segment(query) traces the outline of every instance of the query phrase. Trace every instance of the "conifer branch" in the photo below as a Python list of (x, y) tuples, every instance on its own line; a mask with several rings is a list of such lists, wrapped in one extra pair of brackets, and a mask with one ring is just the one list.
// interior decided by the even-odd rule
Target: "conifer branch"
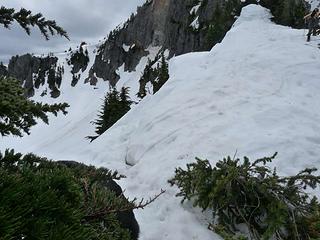
[[(82, 221), (88, 222), (102, 218), (108, 214), (116, 213), (134, 210), (141, 209), (143, 209), (157, 200), (160, 196), (166, 192), (165, 190), (161, 189), (160, 193), (158, 194), (146, 201), (142, 198), (138, 204), (136, 204), (137, 198), (132, 199), (134, 200), (129, 201), (127, 198), (128, 202), (128, 203), (120, 208), (118, 208), (115, 206), (108, 206), (105, 208), (99, 211), (93, 213), (84, 217)], [(124, 195), (120, 196), (123, 197), (123, 196)]]
[(41, 33), (48, 41), (51, 34), (52, 36), (56, 34), (66, 38), (66, 39), (70, 40), (70, 39), (66, 31), (62, 27), (58, 26), (54, 20), (48, 20), (40, 13), (33, 15), (31, 11), (26, 9), (22, 8), (18, 11), (12, 8), (7, 8), (1, 5), (0, 12), (0, 25), (2, 25), (6, 28), (10, 28), (13, 22), (17, 22), (26, 32), (29, 36), (31, 32), (30, 27), (38, 27)]
[(23, 132), (29, 134), (31, 127), (37, 124), (36, 119), (41, 119), (44, 123), (48, 124), (48, 118), (47, 114), (51, 113), (56, 116), (60, 112), (67, 114), (66, 109), (70, 106), (66, 103), (62, 103), (50, 105), (46, 104), (38, 103), (28, 99), (24, 95), (24, 90), (17, 79), (11, 78), (0, 77), (0, 136), (15, 135), (21, 137)]
[(214, 168), (208, 160), (197, 159), (196, 163), (187, 164), (187, 171), (180, 168), (176, 169), (175, 177), (168, 182), (172, 185), (177, 185), (180, 190), (176, 196), (182, 197), (182, 202), (186, 200), (190, 200), (194, 201), (194, 206), (198, 206), (204, 210), (211, 209), (214, 216), (218, 216), (213, 220), (218, 220), (218, 224), (210, 224), (210, 229), (214, 229), (218, 234), (227, 239), (234, 239), (235, 231), (241, 231), (237, 226), (241, 223), (246, 225), (250, 238), (255, 240), (276, 238), (283, 240), (318, 239), (320, 236), (320, 205), (317, 198), (310, 199), (309, 194), (304, 190), (307, 188), (315, 188), (320, 185), (320, 176), (315, 175), (317, 168), (308, 168), (293, 176), (283, 177), (277, 175), (276, 169), (272, 171), (267, 165), (275, 159), (277, 152), (274, 155), (256, 160), (251, 163), (248, 157), (244, 157), (243, 161), (229, 157), (217, 162)]

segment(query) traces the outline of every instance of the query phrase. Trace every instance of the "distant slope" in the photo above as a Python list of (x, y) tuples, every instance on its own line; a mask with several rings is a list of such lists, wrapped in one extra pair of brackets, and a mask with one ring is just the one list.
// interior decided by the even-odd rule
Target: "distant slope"
[[(168, 191), (145, 210), (137, 211), (136, 216), (142, 231), (141, 240), (186, 239), (211, 240), (220, 238), (205, 227), (208, 220), (204, 214), (192, 208), (189, 204), (181, 205), (180, 200), (174, 196), (178, 190), (168, 185), (167, 180), (173, 176), (175, 167), (194, 161), (195, 156), (210, 159), (213, 163), (227, 155), (232, 155), (237, 151), (238, 156), (247, 155), (251, 158), (269, 156), (278, 150), (279, 156), (274, 163), (282, 174), (292, 174), (304, 167), (320, 166), (320, 115), (319, 111), (320, 95), (320, 52), (316, 45), (319, 38), (309, 44), (305, 43), (304, 31), (276, 25), (270, 21), (270, 11), (256, 5), (249, 5), (243, 9), (240, 16), (221, 44), (217, 45), (209, 52), (192, 53), (173, 58), (170, 63), (170, 80), (156, 95), (147, 97), (114, 126), (92, 144), (88, 144), (83, 138), (90, 130), (88, 121), (94, 116), (98, 99), (95, 95), (102, 96), (104, 88), (95, 93), (72, 91), (65, 96), (65, 100), (71, 103), (70, 116), (52, 119), (50, 126), (40, 124), (33, 129), (31, 136), (20, 139), (2, 138), (1, 148), (12, 147), (23, 152), (30, 151), (56, 159), (71, 159), (119, 170), (128, 177), (120, 183), (130, 197), (147, 197), (156, 194), (163, 188)], [(319, 189), (316, 194), (320, 195)]]

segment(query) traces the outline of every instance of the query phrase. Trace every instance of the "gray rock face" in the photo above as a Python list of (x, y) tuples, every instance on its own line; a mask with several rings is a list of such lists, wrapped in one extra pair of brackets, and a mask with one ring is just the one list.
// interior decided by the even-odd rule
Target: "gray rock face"
[(87, 80), (93, 84), (97, 81), (97, 77), (101, 78), (115, 85), (120, 78), (116, 71), (123, 63), (125, 71), (134, 71), (142, 56), (148, 55), (147, 47), (151, 46), (159, 46), (170, 51), (169, 57), (182, 54), (189, 52), (207, 50), (211, 48), (214, 44), (207, 44), (206, 39), (207, 31), (205, 25), (211, 21), (215, 8), (219, 5), (223, 5), (226, 0), (203, 0), (203, 1), (196, 14), (202, 29), (194, 30), (190, 25), (195, 19), (192, 18), (190, 11), (194, 6), (198, 5), (198, 1), (190, 0), (152, 0), (147, 2), (141, 7), (137, 8), (137, 14), (133, 16), (124, 24), (123, 28), (112, 31), (107, 40), (100, 48), (96, 57), (94, 64), (90, 70), (89, 76)]
[[(240, 13), (241, 8), (245, 5), (256, 2), (256, 0), (248, 0), (244, 3), (239, 0), (148, 0), (145, 4), (137, 9), (137, 14), (130, 17), (126, 23), (111, 32), (106, 40), (99, 48), (95, 57), (94, 62), (85, 81), (94, 86), (100, 78), (115, 86), (119, 79), (118, 69), (123, 66), (125, 71), (134, 71), (142, 58), (149, 54), (148, 47), (161, 47), (161, 51), (168, 50), (169, 54), (168, 58), (190, 52), (210, 50), (215, 44), (221, 41), (226, 33), (234, 23), (236, 15)], [(23, 83), (29, 96), (34, 95), (34, 90), (47, 82), (51, 91), (51, 95), (55, 97), (59, 95), (59, 91), (63, 70), (57, 66), (57, 58), (53, 57), (39, 58), (27, 54), (22, 56), (13, 57), (10, 62), (7, 74), (5, 68), (0, 68), (0, 73), (15, 77)], [(269, 8), (274, 13), (278, 14), (275, 18), (281, 24), (296, 22), (289, 13), (293, 12), (291, 8), (292, 4), (308, 7), (305, 0), (260, 0), (261, 4)], [(89, 60), (87, 54), (83, 54), (82, 43), (78, 52), (69, 58), (73, 77), (71, 85), (75, 86), (88, 65)], [(155, 79), (144, 79), (144, 83)], [(143, 85), (138, 92), (143, 92)]]
[(33, 56), (29, 54), (24, 54), (26, 55), (12, 57), (9, 63), (8, 68), (8, 75), (17, 79), (21, 81), (22, 84), (26, 90), (26, 94), (29, 98), (34, 95), (34, 89), (38, 88), (46, 83), (48, 84), (48, 88), (52, 91), (50, 93), (52, 97), (58, 97), (60, 94), (59, 88), (61, 84), (63, 72), (63, 67), (58, 66), (58, 57), (49, 56), (42, 58)]
[(67, 62), (69, 66), (73, 66), (71, 68), (72, 79), (71, 86), (75, 87), (81, 77), (81, 73), (83, 73), (87, 68), (90, 60), (89, 58), (88, 51), (82, 47), (86, 43), (82, 43), (79, 48), (79, 49), (70, 53), (70, 59), (67, 59)]
[[(94, 85), (97, 81), (97, 77), (109, 82), (114, 86), (120, 78), (116, 70), (124, 64), (125, 71), (134, 71), (142, 56), (148, 55), (147, 47), (152, 46), (161, 46), (163, 50), (165, 49), (169, 50), (169, 58), (173, 56), (195, 51), (199, 51), (210, 50), (214, 45), (222, 40), (225, 34), (231, 27), (235, 20), (234, 16), (239, 14), (242, 7), (245, 5), (258, 2), (255, 0), (248, 0), (244, 3), (240, 0), (148, 0), (143, 6), (138, 8), (135, 16), (132, 15), (122, 28), (117, 29), (111, 32), (107, 40), (100, 48), (90, 71), (87, 81)], [(280, 6), (281, 4), (274, 0), (260, 0), (261, 4), (280, 13), (281, 17), (289, 10)], [(306, 6), (307, 4), (305, 0), (294, 0), (295, 4), (300, 3)], [(284, 19), (279, 19), (279, 23), (284, 23)], [(284, 0), (283, 1), (289, 2), (292, 0)]]
[(7, 76), (8, 74), (7, 67), (5, 66), (1, 63), (0, 64), (0, 76)]

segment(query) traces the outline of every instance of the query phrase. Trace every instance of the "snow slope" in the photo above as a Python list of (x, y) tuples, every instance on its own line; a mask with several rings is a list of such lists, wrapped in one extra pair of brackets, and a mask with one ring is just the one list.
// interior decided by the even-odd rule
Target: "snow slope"
[[(80, 135), (86, 136), (88, 130), (88, 122), (93, 117), (100, 91), (95, 100), (93, 95), (82, 92), (70, 92), (68, 99), (71, 103), (71, 115), (53, 120), (47, 128), (40, 124), (34, 128), (31, 136), (20, 139), (3, 138), (0, 148), (12, 147), (23, 152), (31, 151), (55, 159), (70, 159), (118, 170), (128, 177), (120, 182), (129, 197), (149, 197), (155, 195), (162, 189), (168, 190), (155, 203), (141, 211), (136, 211), (136, 216), (141, 228), (141, 240), (185, 239), (212, 240), (221, 238), (208, 230), (206, 224), (209, 220), (207, 216), (188, 204), (180, 205), (180, 199), (174, 197), (178, 190), (169, 186), (167, 180), (173, 176), (175, 168), (193, 161), (195, 157), (207, 158), (214, 162), (227, 155), (248, 156), (252, 159), (257, 157), (270, 156), (276, 151), (280, 153), (274, 163), (281, 174), (295, 174), (302, 168), (320, 166), (320, 114), (318, 110), (320, 102), (320, 51), (316, 46), (319, 38), (306, 45), (303, 30), (296, 30), (271, 23), (269, 11), (257, 5), (249, 5), (243, 9), (240, 16), (221, 44), (215, 46), (210, 52), (192, 53), (174, 58), (170, 61), (170, 78), (166, 85), (155, 95), (146, 98), (103, 135), (91, 144), (78, 139)], [(320, 195), (319, 188), (314, 194)]]
[(307, 0), (307, 1), (311, 6), (311, 8), (312, 10), (317, 7), (320, 7), (320, 0)]

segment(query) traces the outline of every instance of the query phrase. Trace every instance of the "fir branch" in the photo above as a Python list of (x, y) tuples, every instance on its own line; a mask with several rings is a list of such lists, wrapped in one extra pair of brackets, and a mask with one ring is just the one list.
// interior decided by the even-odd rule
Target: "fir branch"
[(166, 192), (165, 190), (161, 189), (160, 193), (158, 194), (146, 201), (142, 198), (140, 202), (136, 205), (137, 199), (137, 198), (132, 199), (134, 200), (125, 199), (129, 201), (128, 202), (126, 205), (121, 207), (122, 208), (118, 208), (115, 206), (108, 206), (103, 209), (91, 214), (84, 217), (83, 220), (85, 222), (89, 222), (104, 218), (107, 214), (110, 214), (115, 213), (128, 211), (140, 209), (143, 209), (157, 200), (160, 196)]
[[(304, 190), (307, 188), (314, 188), (320, 185), (320, 176), (314, 175), (317, 170), (316, 168), (308, 168), (300, 172), (296, 176), (282, 177), (278, 176), (276, 169), (272, 172), (267, 165), (276, 157), (277, 153), (269, 157), (258, 159), (251, 163), (248, 157), (244, 157), (243, 161), (234, 158), (228, 157), (216, 163), (215, 167), (212, 167), (208, 160), (203, 160), (196, 158), (196, 163), (187, 164), (187, 169), (177, 168), (173, 179), (169, 180), (170, 185), (177, 185), (180, 190), (176, 195), (183, 198), (182, 202), (186, 200), (192, 200), (194, 204), (204, 210), (211, 209), (214, 216), (219, 216), (213, 220), (223, 226), (222, 233), (230, 239), (234, 239), (228, 235), (233, 233), (241, 230), (236, 227), (242, 223), (246, 225), (250, 234), (250, 238), (255, 240), (275, 238), (285, 240), (293, 240), (308, 239), (312, 238), (316, 239), (320, 238), (320, 206), (317, 199), (310, 199), (308, 194)], [(210, 229), (215, 229), (215, 224), (210, 224)]]
[(0, 12), (0, 25), (2, 25), (6, 28), (10, 28), (10, 27), (15, 21), (26, 31), (29, 36), (31, 32), (30, 27), (34, 27), (37, 26), (42, 34), (46, 40), (49, 40), (49, 35), (54, 35), (56, 34), (66, 38), (66, 39), (70, 40), (68, 35), (66, 31), (62, 27), (58, 26), (54, 20), (46, 20), (41, 13), (36, 13), (38, 14), (33, 15), (31, 11), (26, 9), (22, 8), (18, 11), (12, 8), (7, 8), (1, 5)]
[(49, 105), (47, 104), (37, 103), (31, 100), (27, 99), (24, 95), (24, 90), (17, 79), (0, 77), (0, 135), (4, 136), (11, 135), (22, 136), (23, 133), (29, 134), (31, 127), (37, 124), (36, 119), (41, 119), (44, 123), (48, 124), (48, 118), (47, 114), (50, 113), (56, 116), (60, 112), (67, 114), (66, 109), (70, 106), (66, 103), (62, 103)]

